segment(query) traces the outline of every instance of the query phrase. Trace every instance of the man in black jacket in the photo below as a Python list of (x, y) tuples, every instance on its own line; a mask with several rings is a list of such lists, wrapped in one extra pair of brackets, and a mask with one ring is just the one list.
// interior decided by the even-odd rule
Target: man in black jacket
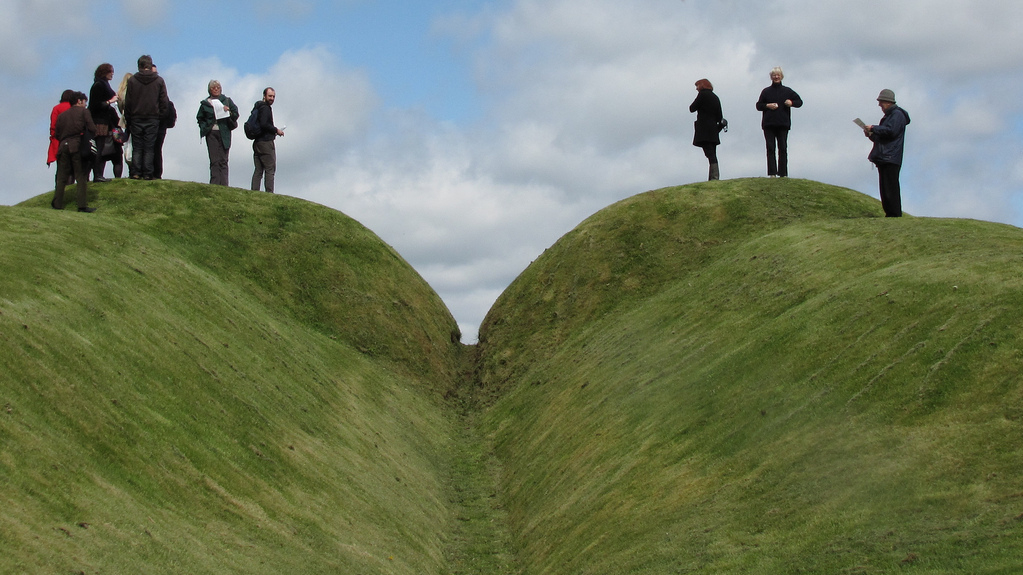
[(124, 115), (131, 134), (133, 150), (132, 161), (134, 168), (132, 179), (154, 179), (154, 159), (156, 143), (161, 121), (168, 113), (169, 101), (165, 82), (154, 69), (152, 58), (148, 55), (143, 55), (138, 60), (138, 72), (129, 79), (126, 89), (124, 103)]
[(92, 117), (86, 106), (87, 96), (81, 92), (75, 92), (70, 96), (71, 108), (61, 113), (56, 120), (54, 136), (60, 143), (58, 147), (56, 185), (51, 205), (54, 209), (63, 210), (65, 190), (69, 176), (73, 173), (77, 182), (77, 204), (79, 212), (94, 212), (95, 208), (87, 207), (87, 195), (88, 167), (92, 166), (83, 158), (81, 145), (88, 145), (84, 135), (95, 133), (96, 127)]
[[(763, 112), (762, 119), (762, 126), (765, 136), (767, 148), (767, 158), (768, 176), (773, 177), (787, 177), (787, 138), (791, 125), (791, 108), (800, 108), (803, 103), (797, 93), (790, 88), (782, 84), (783, 74), (781, 67), (774, 67), (769, 74), (773, 84), (763, 90), (756, 105), (756, 109)], [(775, 155), (776, 149), (778, 154), (776, 160)]]
[(886, 217), (902, 217), (901, 192), (899, 179), (904, 152), (905, 129), (911, 121), (907, 112), (897, 106), (894, 91), (884, 88), (876, 99), (884, 114), (879, 124), (863, 126), (864, 134), (874, 143), (868, 158), (877, 168), (879, 176), (879, 185), (880, 197)]
[(275, 100), (275, 90), (271, 87), (266, 87), (263, 92), (263, 99), (255, 105), (258, 110), (260, 133), (253, 141), (254, 163), (255, 168), (251, 183), (251, 190), (259, 192), (261, 179), (264, 183), (266, 192), (274, 193), (274, 185), (276, 165), (275, 137), (284, 135), (283, 130), (275, 127), (273, 117), (272, 106)]

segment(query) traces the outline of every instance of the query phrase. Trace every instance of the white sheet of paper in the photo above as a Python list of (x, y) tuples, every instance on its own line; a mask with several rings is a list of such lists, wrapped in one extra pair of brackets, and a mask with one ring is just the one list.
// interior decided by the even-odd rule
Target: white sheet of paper
[(210, 101), (215, 113), (215, 119), (219, 121), (219, 120), (227, 118), (230, 116), (230, 111), (223, 108), (225, 107), (220, 101), (215, 99), (211, 99)]

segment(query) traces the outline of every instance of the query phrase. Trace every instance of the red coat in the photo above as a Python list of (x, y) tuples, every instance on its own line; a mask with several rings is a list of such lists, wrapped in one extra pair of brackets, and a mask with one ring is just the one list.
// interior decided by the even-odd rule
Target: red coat
[(55, 138), (57, 117), (63, 112), (71, 108), (71, 104), (66, 102), (62, 102), (53, 107), (51, 113), (49, 146), (47, 160), (47, 166), (55, 162), (60, 141)]

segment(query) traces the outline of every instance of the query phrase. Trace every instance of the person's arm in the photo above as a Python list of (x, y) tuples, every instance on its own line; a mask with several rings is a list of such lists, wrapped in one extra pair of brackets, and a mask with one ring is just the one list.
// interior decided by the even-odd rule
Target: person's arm
[(789, 96), (786, 102), (787, 106), (794, 108), (798, 108), (802, 106), (803, 102), (799, 96), (796, 92), (790, 89), (789, 92)]
[(895, 138), (904, 131), (906, 124), (905, 116), (900, 110), (896, 110), (889, 115), (881, 124), (869, 127), (871, 131), (871, 139), (890, 140)]

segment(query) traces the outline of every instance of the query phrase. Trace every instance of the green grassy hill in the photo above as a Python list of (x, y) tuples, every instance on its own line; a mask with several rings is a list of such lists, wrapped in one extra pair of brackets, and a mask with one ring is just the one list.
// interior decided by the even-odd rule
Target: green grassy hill
[(481, 329), (479, 386), (491, 403), (483, 423), (505, 472), (500, 484), (524, 573), (895, 573), (1016, 573), (1023, 558), (1023, 331), (1023, 231), (1008, 226), (963, 220), (883, 219), (875, 201), (855, 192), (807, 181), (758, 179), (710, 183), (654, 191), (627, 199), (589, 218), (535, 261), (498, 300)]
[(434, 292), (390, 247), (343, 214), (292, 198), (179, 182), (115, 182), (93, 187), (95, 214), (50, 211), (48, 194), (0, 211), (0, 547), (0, 573), (55, 573), (661, 574), (666, 573), (1012, 573), (1023, 556), (1023, 358), (1019, 339), (1023, 296), (1023, 230), (966, 220), (883, 219), (877, 201), (853, 191), (804, 180), (751, 179), (696, 184), (639, 194), (594, 214), (544, 253), (506, 290), (486, 318), (474, 351), (459, 345), (456, 324)]
[(195, 184), (116, 182), (99, 186), (98, 213), (53, 212), (45, 195), (0, 212), (0, 545), (0, 573), (436, 573), (445, 565), (455, 507), (450, 503), (453, 423), (439, 397), (455, 385), (461, 346), (451, 340), (456, 324), (433, 290), (390, 248), (357, 223), (332, 210), (298, 200)]

